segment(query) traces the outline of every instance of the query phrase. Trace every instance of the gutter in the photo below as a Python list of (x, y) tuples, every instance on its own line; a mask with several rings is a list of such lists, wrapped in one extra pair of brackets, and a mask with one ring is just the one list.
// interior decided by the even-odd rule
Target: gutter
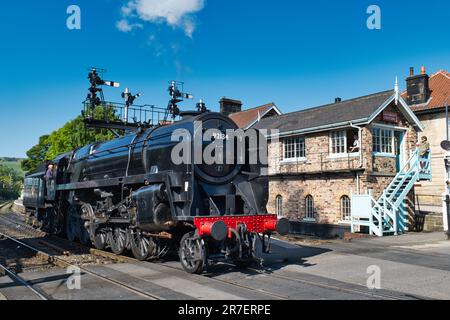
[[(344, 122), (332, 124), (330, 125), (321, 126), (310, 128), (299, 130), (295, 130), (281, 133), (277, 134), (269, 135), (266, 137), (270, 139), (273, 138), (278, 138), (283, 137), (300, 134), (304, 134), (315, 133), (325, 131), (332, 129), (338, 129), (345, 128), (352, 125), (352, 124), (356, 122), (360, 125), (366, 125), (370, 122), (367, 122), (368, 118), (363, 118), (365, 119), (359, 119), (351, 121)], [(270, 129), (273, 130), (275, 129)]]
[(427, 109), (416, 111), (412, 111), (417, 115), (415, 116), (420, 116), (429, 114), (433, 114), (438, 113), (445, 112), (446, 107), (444, 106), (442, 107), (440, 107), (431, 109)]

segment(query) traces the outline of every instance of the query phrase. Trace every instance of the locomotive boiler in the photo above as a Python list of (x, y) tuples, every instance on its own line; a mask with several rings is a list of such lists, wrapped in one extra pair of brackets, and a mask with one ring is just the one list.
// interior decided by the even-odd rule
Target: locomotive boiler
[[(183, 269), (190, 273), (201, 273), (209, 263), (230, 258), (237, 266), (246, 267), (257, 261), (256, 251), (257, 241), (261, 241), (263, 251), (269, 252), (270, 235), (274, 233), (287, 234), (289, 230), (289, 222), (267, 212), (268, 190), (268, 180), (263, 171), (267, 165), (259, 160), (255, 163), (248, 161), (254, 153), (262, 154), (268, 150), (259, 150), (265, 143), (252, 144), (245, 137), (240, 160), (234, 155), (233, 161), (218, 161), (211, 163), (194, 159), (198, 153), (202, 154), (214, 143), (216, 147), (213, 152), (226, 152), (229, 133), (238, 130), (236, 124), (225, 115), (207, 111), (203, 104), (197, 111), (180, 113), (176, 105), (180, 92), (172, 88), (172, 103), (168, 109), (181, 118), (172, 124), (162, 120), (156, 125), (141, 126), (136, 130), (110, 141), (91, 144), (62, 155), (52, 161), (53, 169), (52, 179), (45, 179), (46, 166), (25, 178), (24, 204), (29, 215), (36, 217), (51, 231), (64, 234), (70, 240), (88, 245), (92, 243), (98, 249), (109, 249), (120, 255), (129, 249), (138, 260), (160, 259), (171, 249), (177, 249)], [(203, 139), (203, 134), (211, 129), (215, 132), (211, 139)], [(264, 136), (256, 133), (257, 142), (262, 142)], [(174, 161), (174, 155), (179, 157), (185, 161)], [(175, 134), (183, 132), (184, 140)], [(179, 146), (184, 146), (180, 153)]]

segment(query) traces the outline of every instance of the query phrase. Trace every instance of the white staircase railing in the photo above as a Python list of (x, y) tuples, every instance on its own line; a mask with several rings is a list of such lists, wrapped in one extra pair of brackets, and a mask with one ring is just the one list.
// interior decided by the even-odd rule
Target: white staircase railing
[(431, 180), (431, 155), (428, 153), (427, 157), (423, 158), (419, 156), (419, 149), (416, 149), (403, 167), (398, 173), (377, 201), (370, 195), (353, 195), (352, 204), (352, 216), (351, 220), (352, 232), (361, 227), (369, 227), (369, 234), (379, 236), (383, 236), (389, 234), (397, 235), (408, 230), (407, 223), (408, 218), (406, 210), (404, 210), (406, 200), (409, 193), (417, 182), (423, 180)]

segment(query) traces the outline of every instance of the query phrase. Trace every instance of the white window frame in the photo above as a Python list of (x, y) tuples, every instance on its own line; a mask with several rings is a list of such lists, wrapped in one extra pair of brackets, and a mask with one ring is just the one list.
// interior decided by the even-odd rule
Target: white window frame
[[(344, 156), (348, 155), (347, 148), (347, 130), (343, 130), (331, 131), (329, 135), (329, 143), (330, 149), (329, 147), (329, 152), (331, 156)], [(337, 139), (343, 139), (343, 146), (339, 146), (340, 148), (343, 147), (343, 152), (334, 152), (334, 143), (336, 139), (336, 137), (334, 137), (335, 134), (344, 135), (342, 136), (337, 137)]]
[(283, 210), (282, 206), (283, 202), (283, 197), (281, 195), (277, 195), (275, 201), (275, 209), (277, 217), (283, 217)]
[[(344, 223), (350, 223), (351, 221), (351, 200), (349, 196), (345, 195), (340, 198), (340, 208), (341, 222)], [(348, 201), (347, 206), (345, 205), (344, 201)], [(347, 212), (345, 211), (347, 208)]]
[[(372, 139), (373, 151), (374, 155), (386, 156), (391, 157), (395, 157), (395, 141), (394, 143), (395, 135), (395, 130), (392, 128), (388, 128), (384, 127), (374, 126), (372, 129)], [(390, 140), (390, 146), (384, 145), (382, 144)], [(386, 137), (383, 133), (389, 133), (390, 137)], [(376, 134), (375, 132), (380, 132)]]
[[(306, 159), (306, 141), (305, 137), (289, 137), (283, 139), (283, 151), (282, 149), (283, 155), (283, 162), (290, 162), (305, 161)], [(292, 147), (291, 148), (288, 152), (293, 154), (293, 157), (286, 157), (288, 147)], [(300, 146), (303, 145), (303, 150), (298, 150), (299, 146)], [(299, 153), (299, 156), (296, 155)]]
[(312, 195), (309, 195), (305, 197), (305, 217), (304, 221), (316, 221), (315, 209), (314, 198)]

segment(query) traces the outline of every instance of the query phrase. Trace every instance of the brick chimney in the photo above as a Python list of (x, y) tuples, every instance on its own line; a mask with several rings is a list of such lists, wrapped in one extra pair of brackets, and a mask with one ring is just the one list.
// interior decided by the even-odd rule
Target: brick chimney
[(407, 102), (409, 106), (416, 105), (425, 103), (430, 99), (429, 77), (426, 72), (425, 67), (421, 67), (421, 72), (417, 75), (414, 74), (414, 67), (410, 67), (410, 76), (406, 79), (407, 87)]
[(242, 111), (242, 102), (238, 100), (228, 99), (230, 98), (223, 97), (220, 101), (220, 112), (225, 115), (229, 115), (233, 113), (240, 112)]

